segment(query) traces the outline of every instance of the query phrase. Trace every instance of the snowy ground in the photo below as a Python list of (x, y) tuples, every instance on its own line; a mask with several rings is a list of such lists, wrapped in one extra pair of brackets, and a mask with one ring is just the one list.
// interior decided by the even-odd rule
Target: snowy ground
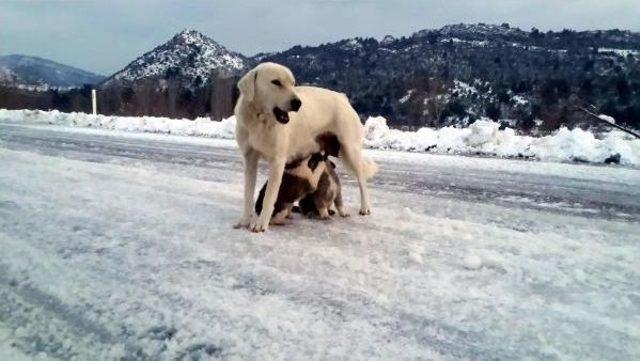
[[(58, 127), (0, 124), (0, 359), (75, 359), (79, 360), (144, 359), (394, 359), (485, 359), (640, 360), (640, 169), (373, 151), (368, 152), (382, 167), (372, 186), (373, 215), (328, 222), (295, 219), (293, 224), (258, 235), (230, 228), (239, 215), (241, 198), (241, 163), (232, 141)], [(345, 175), (347, 201), (355, 211), (357, 191), (351, 178)]]

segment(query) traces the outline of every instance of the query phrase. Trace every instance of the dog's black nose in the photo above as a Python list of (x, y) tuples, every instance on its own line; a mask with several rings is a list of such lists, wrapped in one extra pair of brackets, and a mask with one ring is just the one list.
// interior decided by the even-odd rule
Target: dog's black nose
[(295, 99), (291, 100), (290, 106), (292, 111), (297, 112), (300, 108), (302, 104), (301, 100), (297, 98), (293, 98)]

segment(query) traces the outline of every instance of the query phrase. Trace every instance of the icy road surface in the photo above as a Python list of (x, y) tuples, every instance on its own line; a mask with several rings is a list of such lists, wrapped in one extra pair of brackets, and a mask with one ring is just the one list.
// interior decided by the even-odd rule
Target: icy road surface
[[(457, 359), (640, 360), (640, 169), (386, 152), (368, 152), (382, 167), (372, 186), (373, 215), (324, 222), (297, 218), (292, 224), (258, 235), (231, 228), (241, 209), (241, 162), (233, 142), (166, 136), (0, 123), (0, 359), (153, 360), (195, 359), (370, 360)], [(357, 190), (351, 177), (343, 176), (350, 211), (356, 211)]]

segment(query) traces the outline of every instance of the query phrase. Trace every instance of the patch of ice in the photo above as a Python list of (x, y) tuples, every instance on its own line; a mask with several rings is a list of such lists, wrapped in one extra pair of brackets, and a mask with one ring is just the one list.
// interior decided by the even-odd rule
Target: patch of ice
[(479, 256), (471, 254), (468, 255), (463, 258), (463, 264), (466, 269), (472, 270), (476, 270), (481, 268), (483, 264), (482, 260)]
[(416, 215), (410, 208), (406, 207), (405, 207), (402, 211), (403, 216), (408, 220), (414, 219)]

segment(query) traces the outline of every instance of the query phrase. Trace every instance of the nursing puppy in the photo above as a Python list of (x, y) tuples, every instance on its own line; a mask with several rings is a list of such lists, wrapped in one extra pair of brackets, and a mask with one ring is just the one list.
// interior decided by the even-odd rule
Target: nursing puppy
[[(315, 140), (319, 134), (328, 133), (335, 135), (341, 146), (339, 157), (357, 179), (360, 191), (360, 214), (365, 215), (370, 213), (369, 196), (366, 182), (377, 170), (375, 163), (366, 161), (362, 155), (363, 127), (357, 114), (344, 94), (316, 87), (296, 86), (294, 76), (288, 68), (274, 63), (262, 63), (241, 78), (237, 85), (241, 93), (234, 110), (236, 118), (236, 139), (244, 159), (244, 201), (243, 214), (235, 227), (249, 227), (254, 233), (267, 230), (274, 208), (286, 164), (295, 159), (318, 152), (321, 148)], [(260, 158), (266, 159), (270, 165), (268, 180), (264, 195), (262, 212), (257, 218), (253, 218), (253, 202), (257, 173), (257, 165)]]
[[(307, 158), (290, 163), (286, 165), (275, 204), (272, 218), (270, 224), (281, 225), (285, 223), (285, 219), (290, 216), (293, 204), (305, 196), (315, 191), (322, 176), (326, 174), (326, 170), (325, 157), (319, 153), (315, 153)], [(267, 181), (261, 189), (255, 205), (255, 211), (259, 215), (263, 212), (265, 194), (269, 181)]]
[(350, 215), (344, 211), (341, 190), (341, 186), (339, 178), (335, 170), (335, 164), (331, 161), (327, 159), (325, 154), (325, 161), (326, 165), (325, 170), (322, 174), (318, 182), (316, 190), (312, 193), (307, 195), (299, 201), (299, 209), (302, 214), (308, 216), (318, 216), (324, 220), (328, 220), (333, 213), (332, 206), (336, 207), (338, 214), (342, 217), (347, 217)]

